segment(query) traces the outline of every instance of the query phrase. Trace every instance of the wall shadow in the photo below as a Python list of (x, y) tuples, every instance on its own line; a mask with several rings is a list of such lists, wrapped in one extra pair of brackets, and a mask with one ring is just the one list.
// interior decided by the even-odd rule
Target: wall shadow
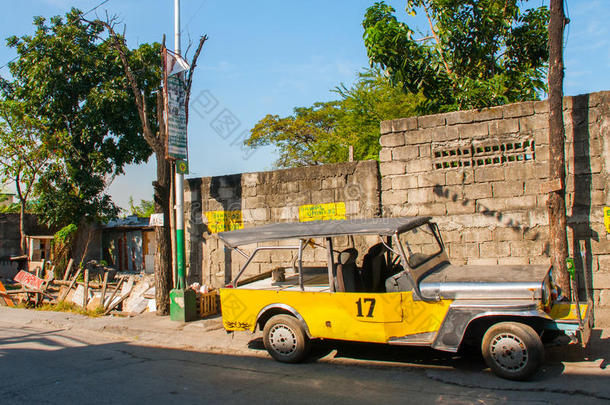
[(593, 259), (590, 239), (599, 240), (599, 236), (596, 231), (592, 229), (590, 216), (592, 205), (592, 186), (590, 134), (589, 129), (589, 94), (572, 97), (573, 103), (570, 123), (573, 131), (572, 153), (574, 157), (574, 173), (573, 177), (574, 189), (571, 207), (572, 215), (567, 218), (568, 226), (573, 230), (573, 241), (569, 255), (574, 258), (576, 270), (578, 277), (578, 296), (580, 300), (587, 299), (587, 291), (593, 291), (592, 266)]
[[(221, 204), (223, 211), (242, 211), (242, 173), (232, 175), (211, 177), (209, 197), (214, 199)], [(232, 250), (223, 245), (224, 253), (224, 284), (230, 283), (232, 279)]]

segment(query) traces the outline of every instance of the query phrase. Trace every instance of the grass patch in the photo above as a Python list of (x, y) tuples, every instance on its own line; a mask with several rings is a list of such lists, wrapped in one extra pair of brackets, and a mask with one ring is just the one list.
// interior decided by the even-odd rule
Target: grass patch
[(92, 317), (101, 317), (104, 313), (104, 307), (99, 306), (93, 310), (86, 310), (79, 306), (73, 303), (64, 301), (59, 303), (55, 304), (46, 303), (35, 309), (37, 310), (75, 313)]

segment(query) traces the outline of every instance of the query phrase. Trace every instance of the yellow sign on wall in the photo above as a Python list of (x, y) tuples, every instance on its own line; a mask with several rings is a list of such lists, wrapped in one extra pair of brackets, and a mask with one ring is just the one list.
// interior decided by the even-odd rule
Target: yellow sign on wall
[(305, 222), (321, 220), (339, 220), (346, 219), (346, 210), (344, 202), (339, 202), (337, 203), (327, 203), (321, 204), (303, 205), (299, 207), (299, 218), (300, 222)]
[(243, 229), (242, 211), (210, 211), (205, 213), (207, 220), (207, 226), (210, 233), (215, 233), (234, 230), (239, 229)]
[(607, 232), (610, 233), (610, 207), (604, 207), (604, 222)]

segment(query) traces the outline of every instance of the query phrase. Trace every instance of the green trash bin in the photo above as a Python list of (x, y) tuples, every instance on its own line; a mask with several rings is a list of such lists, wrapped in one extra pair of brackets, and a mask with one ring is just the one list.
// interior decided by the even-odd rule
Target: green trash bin
[(174, 289), (170, 291), (170, 319), (173, 321), (188, 322), (197, 319), (196, 294), (192, 289)]

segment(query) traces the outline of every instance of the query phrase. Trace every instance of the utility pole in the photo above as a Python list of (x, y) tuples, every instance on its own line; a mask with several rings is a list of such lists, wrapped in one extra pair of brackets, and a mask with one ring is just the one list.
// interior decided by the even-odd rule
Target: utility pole
[[(180, 321), (184, 322), (194, 320), (196, 316), (196, 297), (194, 291), (186, 288), (185, 269), (185, 245), (184, 222), (184, 172), (178, 169), (179, 163), (174, 164), (175, 180), (175, 231), (176, 251), (176, 284), (175, 289), (170, 292), (170, 319), (176, 321)], [(180, 31), (180, 0), (174, 0), (174, 10), (175, 52), (177, 56), (181, 56)], [(184, 72), (179, 73), (181, 82), (184, 84)], [(183, 108), (188, 109), (187, 104)]]
[(567, 226), (565, 200), (565, 132), (563, 118), (563, 44), (564, 27), (568, 22), (564, 15), (563, 0), (550, 0), (550, 21), (548, 26), (549, 44), (549, 72), (548, 76), (549, 96), (549, 181), (555, 185), (549, 192), (547, 203), (549, 222), (549, 236), (551, 263), (553, 267), (553, 277), (556, 285), (560, 287), (564, 296), (570, 298), (570, 283), (566, 263), (568, 252), (566, 226)]

